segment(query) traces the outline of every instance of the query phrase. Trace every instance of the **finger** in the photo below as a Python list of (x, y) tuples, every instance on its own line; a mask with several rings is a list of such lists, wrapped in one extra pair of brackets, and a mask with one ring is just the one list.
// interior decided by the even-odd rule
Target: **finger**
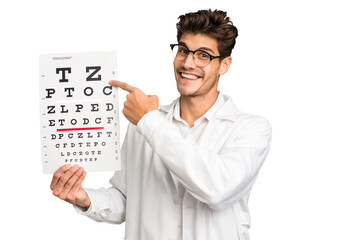
[(76, 194), (79, 190), (81, 188), (82, 184), (85, 179), (87, 172), (84, 170), (72, 187), (67, 196), (68, 199), (72, 201), (76, 200), (75, 199)]
[(132, 92), (136, 89), (135, 87), (131, 86), (128, 84), (124, 82), (113, 80), (112, 80), (108, 83), (113, 86), (120, 87), (122, 89), (131, 93)]
[(53, 174), (53, 176), (52, 181), (50, 185), (50, 189), (53, 190), (54, 190), (55, 185), (57, 184), (60, 178), (64, 173), (65, 172), (71, 167), (71, 164), (67, 164), (62, 166)]
[(80, 177), (83, 172), (83, 168), (79, 168), (69, 179), (66, 183), (62, 191), (59, 196), (59, 198), (65, 200), (67, 196), (70, 191), (73, 187), (76, 182)]
[(155, 100), (155, 101), (159, 101), (159, 97), (156, 95), (148, 95), (150, 99), (151, 98)]
[(64, 187), (67, 182), (74, 174), (78, 169), (80, 167), (77, 165), (75, 165), (72, 167), (63, 174), (58, 181), (54, 188), (53, 194), (57, 196), (62, 192)]

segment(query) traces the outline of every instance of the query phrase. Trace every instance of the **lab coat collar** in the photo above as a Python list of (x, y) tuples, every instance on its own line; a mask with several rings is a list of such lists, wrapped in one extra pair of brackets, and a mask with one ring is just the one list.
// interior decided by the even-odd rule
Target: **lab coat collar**
[[(215, 114), (215, 118), (217, 119), (224, 120), (235, 121), (241, 113), (237, 108), (232, 101), (231, 97), (223, 94), (219, 92), (218, 98), (223, 98), (224, 102), (222, 106), (218, 110)], [(167, 105), (160, 105), (160, 111), (166, 112), (167, 119), (172, 119), (174, 115), (173, 116), (175, 106), (178, 101), (179, 103), (179, 98), (175, 99), (171, 104)]]

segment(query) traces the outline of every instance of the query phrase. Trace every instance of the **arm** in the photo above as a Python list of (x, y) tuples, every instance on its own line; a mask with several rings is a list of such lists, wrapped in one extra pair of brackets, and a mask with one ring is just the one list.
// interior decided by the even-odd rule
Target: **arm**
[(168, 168), (194, 197), (208, 205), (215, 210), (220, 210), (232, 205), (248, 193), (267, 155), (271, 139), (271, 127), (265, 119), (258, 117), (254, 117), (247, 119), (245, 124), (239, 125), (232, 130), (232, 134), (227, 140), (219, 153), (215, 151), (199, 145), (190, 138), (184, 138), (173, 124), (168, 121), (157, 111), (152, 111), (142, 118), (137, 127), (138, 131), (143, 135)]
[(50, 187), (53, 192), (53, 194), (61, 199), (73, 204), (77, 212), (99, 222), (117, 223), (119, 224), (125, 221), (126, 203), (126, 167), (125, 154), (127, 143), (127, 136), (126, 135), (121, 151), (122, 167), (121, 171), (116, 172), (110, 181), (113, 187), (107, 188), (101, 188), (97, 190), (91, 189), (83, 189), (81, 185), (85, 178), (86, 172), (81, 168), (75, 165), (72, 167), (70, 164), (60, 167), (58, 171), (54, 173), (53, 179)]
[[(109, 188), (101, 188), (96, 190), (92, 189), (85, 189), (90, 198), (92, 203), (87, 210), (75, 205), (74, 206), (75, 210), (79, 213), (86, 216), (95, 221), (100, 222), (104, 222), (116, 224), (120, 224), (125, 221), (126, 205), (126, 198), (119, 189), (113, 186)], [(117, 171), (112, 178), (116, 178), (116, 175), (121, 174)]]
[(239, 122), (229, 135), (229, 138), (220, 152), (216, 152), (212, 149), (208, 149), (199, 145), (191, 139), (183, 137), (175, 126), (161, 115), (158, 110), (158, 98), (155, 96), (147, 96), (140, 90), (125, 83), (117, 81), (111, 81), (110, 84), (121, 88), (129, 93), (125, 102), (123, 112), (130, 122), (137, 126), (138, 130), (145, 138), (162, 160), (167, 167), (179, 180), (192, 195), (199, 200), (207, 204), (212, 208), (218, 210), (223, 209), (232, 205), (248, 193), (268, 153), (271, 139), (271, 128), (268, 122), (264, 119), (260, 117), (249, 117), (245, 121)]

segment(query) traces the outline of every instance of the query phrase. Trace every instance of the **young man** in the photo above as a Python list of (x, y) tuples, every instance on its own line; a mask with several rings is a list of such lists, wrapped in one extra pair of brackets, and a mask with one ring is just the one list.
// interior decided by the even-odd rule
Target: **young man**
[(114, 223), (126, 222), (126, 239), (177, 239), (218, 240), (249, 239), (248, 230), (250, 223), (248, 204), (249, 192), (269, 150), (271, 135), (271, 127), (264, 118), (240, 112), (234, 105), (229, 97), (219, 92), (217, 88), (220, 76), (226, 73), (231, 64), (231, 51), (235, 44), (237, 30), (223, 11), (204, 10), (182, 15), (177, 25), (178, 33), (178, 44), (171, 45), (174, 55), (174, 69), (176, 82), (180, 97), (168, 106), (159, 106), (157, 96), (147, 96), (139, 89), (118, 81), (110, 81), (111, 85), (119, 87), (129, 92), (124, 106), (123, 113), (131, 123), (122, 146), (122, 169), (114, 174), (111, 180), (112, 188), (95, 190), (89, 189), (84, 190), (81, 185), (85, 177), (85, 172), (81, 167), (65, 165), (55, 173), (51, 185), (54, 195), (73, 204), (78, 212), (95, 220)]

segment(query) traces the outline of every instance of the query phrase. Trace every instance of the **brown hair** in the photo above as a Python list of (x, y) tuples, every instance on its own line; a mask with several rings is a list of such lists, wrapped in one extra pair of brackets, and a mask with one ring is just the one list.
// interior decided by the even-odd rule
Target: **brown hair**
[(233, 24), (229, 17), (227, 17), (227, 13), (223, 11), (217, 10), (212, 11), (210, 10), (200, 10), (196, 12), (187, 13), (184, 15), (179, 16), (180, 21), (176, 24), (177, 30), (177, 38), (178, 42), (179, 42), (183, 34), (187, 32), (198, 34), (198, 33), (205, 34), (217, 40), (218, 48), (219, 52), (222, 57), (230, 56), (236, 42), (235, 40), (238, 34), (237, 28)]

